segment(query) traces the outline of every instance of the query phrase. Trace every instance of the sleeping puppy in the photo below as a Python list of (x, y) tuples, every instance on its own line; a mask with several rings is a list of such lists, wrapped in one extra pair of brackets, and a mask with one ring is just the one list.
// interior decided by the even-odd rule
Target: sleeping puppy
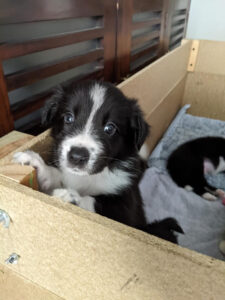
[(225, 139), (220, 137), (203, 137), (188, 142), (183, 144), (176, 149), (170, 156), (167, 163), (167, 168), (169, 173), (174, 181), (180, 186), (185, 188), (190, 191), (192, 190), (199, 195), (208, 200), (216, 200), (219, 196), (222, 200), (225, 204), (225, 192), (222, 190), (214, 187), (207, 183), (205, 176), (206, 174), (210, 174), (214, 175), (219, 173), (225, 171)]
[(153, 234), (176, 243), (174, 231), (183, 232), (175, 219), (170, 218), (151, 224), (147, 224), (142, 206), (142, 202), (138, 186), (140, 180), (146, 167), (146, 162), (139, 156), (139, 151), (149, 132), (149, 128), (136, 101), (125, 97), (120, 90), (108, 83), (92, 81), (87, 81), (79, 84), (74, 83), (59, 89), (46, 105), (43, 114), (43, 124), (52, 127), (51, 134), (53, 138), (52, 159), (51, 165), (46, 165), (42, 158), (36, 153), (30, 151), (15, 153), (14, 160), (22, 164), (30, 164), (36, 168), (39, 184), (41, 191), (60, 198), (66, 202), (75, 204), (80, 207)]

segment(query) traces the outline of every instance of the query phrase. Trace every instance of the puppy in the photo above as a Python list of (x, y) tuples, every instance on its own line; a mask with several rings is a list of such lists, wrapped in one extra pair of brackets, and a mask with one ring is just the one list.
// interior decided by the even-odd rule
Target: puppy
[(208, 200), (216, 200), (219, 196), (222, 200), (225, 204), (225, 192), (212, 186), (208, 184), (204, 176), (207, 174), (217, 174), (221, 172), (225, 171), (225, 139), (218, 137), (202, 137), (185, 143), (180, 146), (172, 153), (168, 159), (167, 166), (168, 171), (174, 181), (180, 186), (185, 188), (190, 191), (192, 190), (197, 194)]
[(149, 132), (149, 128), (144, 119), (141, 111), (135, 100), (126, 98), (120, 90), (108, 83), (92, 81), (87, 81), (79, 84), (75, 83), (60, 88), (45, 106), (43, 117), (43, 124), (52, 127), (51, 133), (54, 140), (52, 150), (52, 165), (46, 165), (42, 158), (36, 153), (29, 151), (15, 154), (14, 160), (19, 163), (33, 165), (37, 170), (37, 175), (41, 191), (60, 198), (66, 202), (70, 202), (90, 211), (95, 212), (112, 219), (145, 231), (174, 242), (178, 242), (173, 231), (183, 232), (175, 220), (171, 218), (151, 224), (147, 224), (142, 206), (142, 201), (138, 186), (140, 180), (146, 167), (146, 162), (139, 156), (139, 151)]

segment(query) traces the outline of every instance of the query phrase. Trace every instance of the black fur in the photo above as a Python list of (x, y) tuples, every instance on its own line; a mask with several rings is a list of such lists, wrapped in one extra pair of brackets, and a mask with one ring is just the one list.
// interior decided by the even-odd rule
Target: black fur
[(216, 188), (208, 184), (204, 176), (204, 159), (208, 159), (211, 161), (215, 168), (218, 166), (220, 156), (225, 159), (225, 139), (220, 137), (202, 137), (185, 143), (180, 146), (172, 153), (168, 159), (167, 166), (168, 171), (172, 178), (179, 186), (184, 187), (187, 185), (193, 187), (194, 192), (200, 195), (202, 195), (207, 192), (215, 192)]
[[(129, 186), (122, 190), (117, 194), (107, 195), (102, 194), (95, 196), (95, 211), (104, 216), (153, 234), (170, 241), (176, 243), (177, 241), (174, 231), (182, 232), (182, 230), (173, 218), (168, 221), (157, 222), (148, 225), (145, 218), (142, 205), (142, 201), (139, 190), (138, 185), (146, 167), (146, 163), (139, 157), (138, 152), (149, 133), (149, 126), (144, 120), (142, 113), (135, 99), (128, 99), (119, 89), (115, 88), (112, 84), (100, 82), (99, 84), (105, 87), (107, 92), (104, 99), (104, 103), (98, 111), (94, 120), (94, 132), (103, 146), (104, 152), (102, 156), (94, 166), (91, 174), (95, 174), (100, 172), (107, 166), (110, 170), (121, 169), (132, 175), (132, 180)], [(52, 127), (52, 136), (54, 140), (53, 148), (54, 152), (53, 161), (59, 162), (60, 152), (60, 146), (65, 137), (80, 131), (85, 125), (91, 110), (93, 104), (89, 94), (90, 88), (97, 82), (93, 81), (87, 81), (85, 82), (71, 85), (59, 88), (54, 96), (46, 105), (43, 114), (43, 124)], [(118, 130), (115, 135), (108, 137), (103, 130), (103, 125), (109, 120), (116, 124)], [(76, 119), (73, 124), (65, 124), (63, 118), (66, 112), (71, 112), (75, 115)], [(129, 158), (129, 164), (124, 166), (123, 162)]]

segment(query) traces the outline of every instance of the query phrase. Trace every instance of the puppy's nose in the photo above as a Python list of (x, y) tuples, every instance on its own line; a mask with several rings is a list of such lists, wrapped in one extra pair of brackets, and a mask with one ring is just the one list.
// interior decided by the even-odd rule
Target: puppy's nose
[(89, 158), (89, 153), (87, 149), (83, 147), (72, 147), (69, 152), (68, 155), (68, 159), (71, 164), (76, 165), (74, 166), (82, 167), (88, 162)]

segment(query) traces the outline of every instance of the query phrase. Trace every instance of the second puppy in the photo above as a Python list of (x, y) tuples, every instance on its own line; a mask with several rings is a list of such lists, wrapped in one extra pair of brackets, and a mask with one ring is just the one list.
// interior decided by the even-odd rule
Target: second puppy
[(225, 193), (223, 190), (215, 188), (206, 181), (205, 176), (206, 174), (210, 174), (215, 175), (221, 172), (225, 171), (225, 139), (220, 137), (203, 137), (188, 142), (183, 144), (176, 149), (170, 156), (167, 163), (167, 168), (169, 173), (174, 181), (180, 186), (190, 191), (193, 190), (197, 194), (208, 200), (216, 200), (219, 196), (225, 205)]

